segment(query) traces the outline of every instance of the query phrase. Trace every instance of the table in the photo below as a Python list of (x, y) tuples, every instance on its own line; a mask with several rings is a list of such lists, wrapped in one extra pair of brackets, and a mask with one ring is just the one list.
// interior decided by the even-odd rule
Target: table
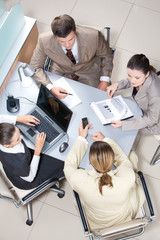
[[(128, 155), (131, 149), (137, 134), (138, 130), (133, 130), (125, 132), (122, 132), (121, 128), (113, 128), (111, 125), (103, 126), (98, 118), (95, 114), (89, 104), (93, 101), (98, 101), (103, 100), (108, 97), (106, 92), (66, 78), (67, 81), (81, 99), (82, 103), (76, 106), (72, 110), (73, 114), (68, 130), (69, 142), (69, 146), (64, 153), (59, 153), (59, 147), (61, 143), (67, 140), (67, 137), (65, 136), (52, 147), (48, 150), (46, 154), (53, 156), (60, 159), (64, 161), (67, 155), (75, 141), (78, 136), (78, 130), (80, 122), (82, 117), (88, 117), (89, 122), (92, 123), (93, 128), (89, 130), (87, 139), (89, 143), (89, 147), (92, 142), (91, 135), (96, 132), (100, 131), (107, 137), (113, 138), (120, 146), (127, 155)], [(24, 97), (29, 99), (35, 102), (38, 96), (39, 89), (36, 84), (34, 80), (32, 86), (28, 88), (23, 88), (19, 79), (17, 68), (21, 64), (19, 61), (14, 70), (3, 91), (0, 96), (1, 107), (0, 110), (0, 114), (6, 114), (13, 115), (6, 110), (6, 100), (8, 95), (12, 95), (16, 98), (20, 97)], [(14, 115), (24, 115), (34, 107), (34, 104), (30, 102), (25, 99), (20, 98), (20, 109), (18, 113)], [(126, 98), (125, 101), (133, 112), (134, 116), (137, 116), (141, 114), (141, 110), (136, 103)], [(89, 165), (88, 157), (88, 153), (87, 151), (80, 166), (89, 169), (93, 167)], [(47, 71), (47, 73), (52, 82), (53, 82), (61, 77)], [(28, 140), (24, 137), (25, 141), (29, 148), (34, 148), (34, 145)]]

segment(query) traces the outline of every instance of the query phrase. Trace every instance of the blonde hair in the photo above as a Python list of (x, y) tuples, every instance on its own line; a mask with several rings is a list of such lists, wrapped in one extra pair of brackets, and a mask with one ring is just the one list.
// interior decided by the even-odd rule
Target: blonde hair
[(103, 173), (99, 180), (99, 190), (102, 196), (102, 189), (104, 185), (106, 185), (110, 187), (113, 187), (112, 180), (111, 176), (107, 173), (110, 169), (114, 161), (114, 154), (113, 150), (109, 144), (105, 142), (101, 141), (97, 141), (93, 143), (90, 148), (89, 157), (90, 162), (96, 171), (100, 173)]

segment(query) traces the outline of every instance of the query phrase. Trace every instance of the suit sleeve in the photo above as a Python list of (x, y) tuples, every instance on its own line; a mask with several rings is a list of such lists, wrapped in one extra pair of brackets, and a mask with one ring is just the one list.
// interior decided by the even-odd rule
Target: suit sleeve
[(64, 167), (64, 172), (67, 180), (71, 185), (71, 178), (73, 174), (77, 171), (78, 167), (86, 152), (88, 148), (88, 144), (78, 139), (73, 146), (66, 159)]
[(117, 90), (127, 89), (131, 87), (131, 84), (129, 80), (128, 79), (124, 79), (118, 82), (118, 86)]
[(100, 32), (98, 32), (98, 42), (96, 54), (98, 56), (101, 58), (101, 76), (106, 76), (110, 77), (111, 75), (111, 74), (113, 67), (113, 54), (108, 44), (104, 38), (103, 34)]
[(51, 82), (46, 74), (43, 69), (47, 56), (44, 50), (44, 47), (40, 36), (37, 44), (37, 45), (35, 49), (32, 57), (31, 60), (30, 64), (35, 68), (35, 72), (33, 76), (33, 77), (35, 80), (38, 86), (39, 88), (42, 82), (44, 85), (48, 85), (50, 82), (51, 84)]
[(116, 167), (123, 166), (121, 167), (125, 166), (129, 168), (132, 168), (132, 165), (128, 157), (127, 156), (116, 142), (112, 139), (107, 139), (107, 141), (106, 141), (112, 148), (114, 152), (115, 157), (115, 161)]
[(156, 97), (151, 99), (148, 105), (148, 111), (143, 114), (145, 115), (141, 116), (137, 117), (138, 118), (122, 121), (122, 129), (123, 131), (139, 129), (150, 127), (154, 126), (155, 125), (159, 122), (160, 116), (160, 108), (156, 106), (160, 102), (160, 98), (158, 97)]

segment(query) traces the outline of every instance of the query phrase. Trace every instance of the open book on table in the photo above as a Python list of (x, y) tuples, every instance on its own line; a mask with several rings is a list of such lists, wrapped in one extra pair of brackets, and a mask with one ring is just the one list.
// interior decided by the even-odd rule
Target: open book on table
[(99, 118), (103, 125), (109, 124), (114, 120), (122, 120), (127, 119), (133, 117), (133, 114), (121, 96), (120, 95), (109, 99), (106, 99), (102, 101), (96, 102), (92, 102), (91, 105), (92, 108), (96, 114), (98, 118)]

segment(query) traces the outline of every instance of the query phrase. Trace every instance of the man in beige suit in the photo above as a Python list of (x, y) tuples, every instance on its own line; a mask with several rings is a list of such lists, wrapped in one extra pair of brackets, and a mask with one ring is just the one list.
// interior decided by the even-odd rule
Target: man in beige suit
[[(58, 96), (63, 99), (64, 95), (59, 93), (64, 89), (58, 89), (54, 87), (49, 79), (43, 69), (47, 56), (52, 60), (50, 68), (50, 71), (59, 75), (73, 79), (80, 82), (100, 89), (105, 91), (108, 85), (110, 78), (113, 66), (113, 55), (111, 50), (102, 33), (94, 29), (85, 27), (75, 26), (74, 19), (67, 15), (62, 15), (54, 19), (51, 25), (52, 31), (47, 32), (40, 35), (39, 38), (38, 43), (34, 52), (31, 60), (31, 64), (35, 69), (34, 78), (39, 86), (42, 83), (47, 86), (50, 90)], [(66, 55), (71, 49), (72, 60)]]
[[(79, 130), (79, 136), (67, 157), (65, 163), (64, 172), (67, 180), (71, 186), (79, 195), (84, 208), (90, 226), (92, 230), (97, 230), (134, 219), (137, 213), (144, 202), (144, 194), (140, 186), (137, 182), (137, 177), (135, 172), (138, 159), (134, 152), (130, 153), (130, 160), (114, 140), (104, 137), (104, 135), (99, 132), (93, 134), (93, 139), (97, 141), (90, 146), (89, 159), (90, 163), (94, 168), (91, 170), (86, 170), (79, 168), (81, 162), (88, 149), (88, 143), (86, 137), (89, 126), (88, 124), (84, 130), (81, 123)], [(111, 167), (114, 162), (116, 169), (112, 171)], [(131, 160), (134, 164), (132, 165)]]

